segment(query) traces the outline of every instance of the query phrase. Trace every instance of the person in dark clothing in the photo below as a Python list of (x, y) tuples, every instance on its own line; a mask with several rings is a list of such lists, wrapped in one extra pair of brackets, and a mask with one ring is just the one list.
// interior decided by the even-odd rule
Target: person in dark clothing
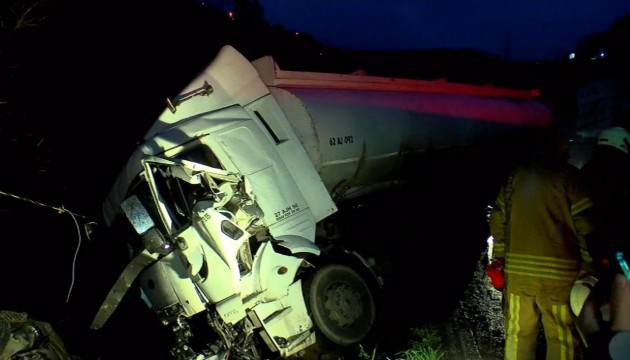
[[(626, 129), (619, 127), (613, 127), (604, 130), (599, 134), (597, 143), (591, 160), (580, 170), (583, 182), (594, 203), (595, 224), (597, 230), (593, 239), (588, 245), (595, 262), (596, 271), (601, 275), (614, 271), (614, 252), (621, 249), (630, 236), (630, 228), (627, 223), (630, 219), (630, 158), (629, 154), (630, 144), (630, 134)], [(606, 278), (611, 278), (610, 273)]]
[(597, 282), (588, 296), (578, 317), (577, 324), (588, 346), (585, 354), (587, 359), (600, 360), (611, 359), (608, 348), (614, 331), (612, 323), (611, 294), (624, 294), (618, 291), (627, 279), (618, 276), (621, 272), (616, 256), (617, 251), (629, 256), (630, 244), (630, 192), (630, 133), (622, 127), (612, 127), (604, 130), (599, 134), (592, 158), (580, 171), (583, 182), (594, 204), (594, 233), (587, 243), (593, 259), (594, 271)]

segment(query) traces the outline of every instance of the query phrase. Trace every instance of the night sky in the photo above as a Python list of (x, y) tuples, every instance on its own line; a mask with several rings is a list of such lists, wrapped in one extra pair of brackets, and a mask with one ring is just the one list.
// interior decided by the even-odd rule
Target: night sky
[(269, 23), (297, 31), (307, 32), (323, 43), (348, 49), (377, 50), (401, 49), (406, 50), (423, 50), (437, 48), (471, 48), (516, 60), (556, 59), (575, 50), (578, 41), (589, 34), (606, 30), (615, 20), (630, 12), (630, 1), (622, 0), (387, 0), (259, 0)]

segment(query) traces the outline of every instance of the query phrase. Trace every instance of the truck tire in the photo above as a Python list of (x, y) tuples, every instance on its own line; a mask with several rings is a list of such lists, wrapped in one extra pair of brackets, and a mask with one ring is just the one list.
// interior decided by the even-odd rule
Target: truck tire
[(317, 270), (305, 283), (305, 289), (306, 303), (311, 315), (318, 334), (318, 342), (320, 342), (322, 335), (329, 344), (344, 346), (360, 343), (369, 334), (376, 319), (376, 307), (373, 295), (366, 281), (354, 270), (349, 266), (338, 264), (328, 264)]

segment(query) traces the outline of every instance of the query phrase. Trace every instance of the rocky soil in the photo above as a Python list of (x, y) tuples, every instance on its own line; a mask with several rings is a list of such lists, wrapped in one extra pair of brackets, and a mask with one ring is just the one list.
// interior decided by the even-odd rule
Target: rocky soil
[(501, 304), (502, 298), (501, 293), (490, 286), (484, 272), (484, 263), (480, 261), (477, 269), (463, 297), (459, 302), (453, 314), (443, 326), (446, 343), (447, 353), (443, 360), (470, 360), (474, 359), (493, 360), (503, 360), (503, 348), (504, 328)]

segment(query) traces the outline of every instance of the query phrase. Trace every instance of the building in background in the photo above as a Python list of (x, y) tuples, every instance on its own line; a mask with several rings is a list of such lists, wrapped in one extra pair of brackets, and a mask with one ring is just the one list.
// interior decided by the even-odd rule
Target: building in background
[(574, 166), (581, 167), (589, 159), (598, 134), (603, 129), (614, 126), (630, 128), (630, 81), (614, 72), (614, 67), (608, 67), (609, 63), (603, 59), (603, 50), (599, 56), (589, 58), (591, 63), (584, 67), (579, 68), (581, 79), (578, 84), (576, 94), (576, 103), (577, 109), (576, 113), (575, 126), (573, 130), (571, 153), (571, 161)]

